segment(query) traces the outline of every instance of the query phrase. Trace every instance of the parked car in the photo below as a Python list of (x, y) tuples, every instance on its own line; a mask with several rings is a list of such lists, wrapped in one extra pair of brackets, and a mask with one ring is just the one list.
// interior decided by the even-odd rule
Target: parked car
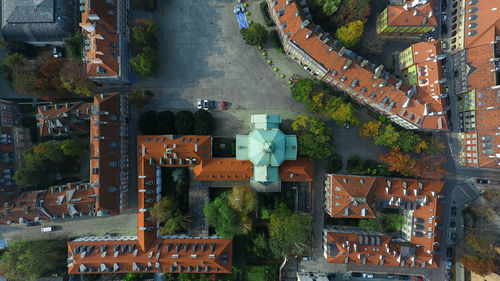
[(27, 221), (26, 226), (33, 226), (40, 225), (40, 222), (28, 222)]
[(445, 276), (446, 280), (447, 281), (449, 281), (451, 278), (450, 270), (446, 270), (446, 278)]
[(414, 275), (413, 280), (418, 281), (423, 281), (423, 278), (419, 276), (415, 276)]
[(209, 110), (209, 100), (204, 100), (203, 105), (203, 109), (205, 110)]
[(365, 278), (371, 278), (369, 279), (374, 278), (373, 274), (371, 274), (363, 273), (362, 277)]
[(304, 261), (308, 261), (312, 260), (311, 257), (307, 256), (303, 256), (302, 259)]
[(226, 101), (222, 101), (221, 104), (221, 108), (224, 112), (226, 109)]
[(452, 256), (452, 247), (450, 246), (448, 246), (446, 250), (446, 256), (447, 258), (451, 258)]
[(500, 184), (500, 181), (492, 180), (482, 179), (478, 179), (475, 181), (479, 184)]
[(434, 41), (437, 40), (433, 37), (430, 37), (429, 36), (428, 41)]
[(197, 99), (197, 107), (198, 109), (202, 109), (203, 105), (202, 107), (202, 99)]
[(53, 56), (56, 58), (61, 58), (63, 55), (63, 49), (59, 47), (53, 47), (52, 52)]
[(456, 240), (456, 233), (454, 232), (452, 232), (450, 236), (450, 240), (453, 242), (457, 241)]
[(355, 277), (362, 277), (362, 274), (360, 273), (354, 272), (350, 274), (352, 275), (350, 276)]
[(455, 220), (453, 219), (451, 219), (450, 222), (450, 228), (455, 228), (456, 224)]
[(399, 274), (398, 279), (403, 280), (410, 280), (410, 276), (404, 275), (400, 275)]
[(448, 259), (447, 262), (447, 269), (451, 269), (451, 268), (453, 264), (453, 263), (451, 259)]
[(446, 12), (442, 12), (443, 20), (444, 21), (448, 20), (447, 19), (447, 13)]
[(52, 226), (47, 226), (49, 227), (43, 227), (41, 228), (41, 232), (51, 232), (55, 230), (56, 229)]
[(245, 8), (241, 5), (237, 5), (239, 6), (235, 6), (234, 9), (234, 13), (236, 14), (241, 12), (245, 12)]
[(387, 279), (394, 279), (397, 277), (394, 275), (387, 275)]
[[(448, 29), (446, 24), (444, 22), (441, 26), (441, 34), (444, 35), (446, 34)], [(444, 43), (444, 41), (441, 42)]]
[(454, 217), (456, 216), (457, 209), (456, 206), (452, 206), (451, 209), (451, 216)]
[(441, 1), (442, 7), (441, 6), (442, 10), (446, 10), (447, 8), (447, 1)]

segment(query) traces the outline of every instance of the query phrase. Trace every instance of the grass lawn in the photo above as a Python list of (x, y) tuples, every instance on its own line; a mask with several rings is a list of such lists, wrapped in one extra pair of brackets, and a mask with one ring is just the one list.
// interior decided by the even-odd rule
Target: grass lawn
[(233, 280), (238, 281), (273, 281), (278, 280), (278, 265), (272, 266), (274, 265), (268, 265), (264, 266), (247, 266), (233, 267)]
[(234, 157), (236, 156), (235, 149), (236, 143), (234, 138), (214, 137), (213, 140), (212, 151), (213, 149), (213, 157)]

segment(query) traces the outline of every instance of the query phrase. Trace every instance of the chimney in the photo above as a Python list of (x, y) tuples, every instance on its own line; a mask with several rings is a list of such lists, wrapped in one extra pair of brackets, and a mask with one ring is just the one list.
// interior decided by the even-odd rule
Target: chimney
[(386, 187), (385, 189), (387, 194), (390, 194), (390, 187)]
[(360, 179), (361, 186), (362, 185), (366, 184), (365, 183), (364, 179)]
[(329, 40), (329, 38), (325, 38), (323, 41), (324, 45), (325, 43), (326, 45)]
[(343, 178), (344, 185), (345, 184), (347, 184), (348, 180), (347, 178)]
[(363, 60), (360, 65), (362, 68), (366, 66), (368, 64), (368, 60)]
[(398, 90), (399, 90), (403, 82), (404, 81), (400, 80), (395, 84), (395, 89)]
[(402, 182), (402, 184), (404, 189), (407, 189), (407, 183), (404, 179)]
[(419, 181), (418, 184), (420, 190), (423, 190), (423, 183)]
[(306, 20), (301, 23), (301, 27), (302, 29), (306, 27), (310, 23), (309, 20), (306, 19)]
[(424, 106), (424, 109), (423, 116), (427, 116), (429, 114), (428, 111), (428, 106), (427, 102)]
[(312, 35), (313, 31), (310, 30), (307, 34), (306, 36), (306, 40), (307, 39)]
[(345, 65), (343, 66), (343, 70), (344, 70), (348, 69), (352, 62), (350, 59), (347, 59)]
[(417, 196), (418, 196), (418, 190), (416, 189), (412, 190), (414, 191), (414, 195)]

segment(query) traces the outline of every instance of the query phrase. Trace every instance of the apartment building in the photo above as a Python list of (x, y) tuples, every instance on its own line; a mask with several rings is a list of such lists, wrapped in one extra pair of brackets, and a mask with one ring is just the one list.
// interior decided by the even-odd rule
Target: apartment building
[(37, 107), (37, 111), (36, 118), (40, 136), (68, 136), (72, 134), (80, 134), (89, 132), (90, 117), (91, 113), (90, 111), (91, 107), (90, 103), (75, 102), (70, 103), (47, 105), (42, 105)]
[(425, 89), (417, 85), (411, 86), (386, 72), (383, 65), (375, 65), (351, 51), (340, 46), (339, 42), (312, 22), (307, 7), (306, 1), (297, 2), (292, 0), (267, 0), (270, 13), (278, 28), (278, 32), (283, 43), (284, 49), (289, 55), (318, 79), (349, 94), (356, 101), (385, 116), (392, 121), (407, 129), (418, 130), (436, 131), (447, 130), (448, 126), (445, 108), (442, 103), (433, 98)]
[(84, 52), (85, 72), (88, 78), (98, 82), (121, 83), (128, 81), (129, 77), (128, 64), (128, 47), (130, 30), (128, 22), (129, 4), (130, 0), (81, 0), (80, 9), (82, 13), (80, 26), (84, 35)]
[(438, 21), (433, 11), (434, 1), (430, 0), (407, 0), (401, 5), (389, 5), (385, 10), (381, 12), (377, 18), (377, 25), (376, 30), (378, 35), (395, 37), (408, 36), (421, 36), (427, 34), (438, 26)]
[(125, 96), (115, 93), (109, 94), (99, 94), (94, 96), (94, 102), (91, 107), (90, 130), (90, 184), (97, 190), (96, 193), (99, 194), (96, 204), (96, 209), (97, 215), (114, 215), (118, 214), (124, 210), (128, 209), (129, 167), (129, 133), (128, 128), (129, 104)]
[(406, 218), (401, 237), (395, 238), (383, 233), (366, 231), (359, 228), (340, 226), (327, 226), (324, 230), (324, 255), (328, 262), (339, 263), (380, 265), (389, 266), (426, 267), (438, 268), (441, 233), (440, 227), (442, 223), (442, 205), (439, 199), (443, 198), (444, 182), (423, 180), (357, 176), (334, 174), (327, 174), (325, 184), (325, 211), (333, 218), (375, 218), (378, 210), (386, 208), (397, 209)]
[(492, 168), (500, 168), (500, 40), (500, 3), (495, 0), (477, 0), (463, 1), (453, 0), (452, 5), (452, 28), (451, 51), (453, 56), (455, 93), (459, 95), (457, 108), (460, 149), (459, 162), (462, 166)]

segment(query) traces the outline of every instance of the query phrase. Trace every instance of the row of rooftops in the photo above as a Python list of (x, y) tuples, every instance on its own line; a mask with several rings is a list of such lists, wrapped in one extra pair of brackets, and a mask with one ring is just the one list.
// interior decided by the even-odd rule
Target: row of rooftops
[(388, 26), (421, 26), (436, 27), (438, 23), (437, 19), (433, 11), (434, 1), (424, 0), (408, 0), (402, 5), (389, 5), (387, 8), (387, 22)]
[(52, 136), (67, 135), (73, 133), (88, 133), (89, 129), (89, 121), (91, 113), (91, 103), (73, 102), (75, 103), (69, 103), (49, 105), (42, 105), (37, 107), (37, 111), (36, 118), (40, 136)]
[(473, 144), (469, 137), (461, 143), (461, 151), (465, 157), (462, 165), (475, 167), (500, 168), (500, 77), (498, 63), (500, 56), (500, 4), (497, 0), (464, 1), (462, 8), (459, 4), (456, 8), (462, 17), (458, 17), (457, 24), (462, 26), (462, 30), (458, 32), (453, 40), (458, 40), (461, 36), (463, 41), (454, 51), (455, 68), (460, 70), (455, 83), (459, 94), (475, 92), (474, 99), (474, 111), (475, 126), (471, 129), (464, 126), (463, 136), (475, 135)]
[(447, 121), (444, 107), (420, 86), (411, 87), (383, 71), (383, 66), (376, 67), (356, 54), (340, 46), (337, 40), (333, 40), (329, 34), (321, 31), (321, 27), (313, 24), (307, 14), (307, 6), (304, 0), (299, 5), (296, 1), (278, 0), (268, 0), (271, 12), (279, 28), (286, 51), (303, 64), (308, 65), (317, 78), (337, 87), (345, 91), (362, 103), (367, 104), (373, 109), (398, 120), (393, 120), (408, 128), (430, 130), (447, 130)]
[(325, 210), (331, 217), (348, 218), (375, 218), (377, 209), (390, 208), (397, 208), (412, 219), (408, 223), (410, 228), (407, 232), (409, 244), (417, 248), (417, 253), (424, 255), (427, 260), (438, 252), (439, 240), (441, 236), (441, 231), (438, 227), (442, 222), (442, 205), (439, 201), (443, 196), (444, 182), (424, 180), (387, 178), (343, 175), (327, 174), (325, 184)]

